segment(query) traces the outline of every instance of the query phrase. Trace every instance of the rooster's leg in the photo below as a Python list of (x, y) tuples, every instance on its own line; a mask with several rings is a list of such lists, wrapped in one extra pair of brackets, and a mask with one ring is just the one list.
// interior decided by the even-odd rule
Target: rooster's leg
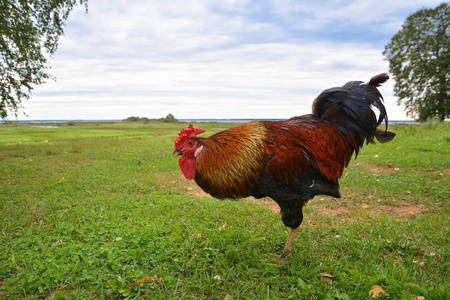
[(285, 259), (290, 255), (293, 244), (297, 233), (299, 229), (299, 227), (298, 227), (294, 229), (291, 228), (291, 231), (288, 238), (283, 251), (281, 255), (281, 259)]

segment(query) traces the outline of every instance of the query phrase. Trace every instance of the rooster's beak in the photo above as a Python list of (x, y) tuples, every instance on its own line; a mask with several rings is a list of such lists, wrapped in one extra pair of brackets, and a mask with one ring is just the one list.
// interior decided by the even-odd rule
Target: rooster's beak
[(175, 150), (173, 153), (173, 157), (176, 157), (183, 154), (183, 150)]

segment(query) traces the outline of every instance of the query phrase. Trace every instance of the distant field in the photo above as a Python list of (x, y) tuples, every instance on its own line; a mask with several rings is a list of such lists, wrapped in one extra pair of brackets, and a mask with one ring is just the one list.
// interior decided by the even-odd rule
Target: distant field
[[(11, 299), (64, 298), (84, 299), (370, 299), (369, 293), (378, 286), (382, 289), (379, 299), (450, 299), (450, 220), (450, 124), (399, 125), (389, 126), (398, 135), (392, 143), (364, 146), (357, 159), (352, 161), (340, 179), (342, 199), (318, 196), (306, 206), (304, 222), (293, 247), (293, 255), (285, 261), (277, 260), (288, 234), (272, 201), (249, 199), (222, 201), (207, 196), (193, 182), (184, 179), (172, 154), (174, 140), (181, 127), (187, 127), (187, 123), (94, 123), (66, 124), (0, 124), (0, 297)], [(227, 123), (201, 123), (207, 134), (235, 125)]]

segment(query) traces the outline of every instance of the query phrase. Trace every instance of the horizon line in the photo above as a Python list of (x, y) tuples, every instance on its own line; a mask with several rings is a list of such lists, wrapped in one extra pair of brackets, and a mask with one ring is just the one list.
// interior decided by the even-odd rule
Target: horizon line
[[(16, 122), (23, 123), (56, 123), (79, 122), (121, 122), (126, 119), (37, 119), (35, 120), (0, 120), (0, 123)], [(229, 122), (257, 121), (274, 121), (287, 120), (284, 118), (187, 118), (183, 119), (176, 119), (180, 122), (222, 122), (220, 123)], [(413, 120), (389, 120), (389, 123), (420, 123)], [(157, 121), (158, 119), (148, 119)]]

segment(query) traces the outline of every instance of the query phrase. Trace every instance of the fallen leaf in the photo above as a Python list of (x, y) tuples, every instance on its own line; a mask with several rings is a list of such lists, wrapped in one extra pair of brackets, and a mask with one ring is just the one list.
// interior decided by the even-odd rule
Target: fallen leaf
[(422, 267), (422, 265), (423, 267), (425, 263), (418, 260), (413, 260), (413, 263), (417, 264)]
[(425, 300), (425, 297), (421, 296), (417, 296), (417, 297), (409, 299), (410, 300)]
[(373, 297), (371, 298), (376, 298), (376, 297), (384, 295), (389, 296), (379, 285), (374, 285), (369, 292), (369, 296)]
[(146, 276), (142, 279), (137, 281), (135, 284), (144, 284), (144, 283), (149, 281), (151, 280), (156, 283), (160, 283), (158, 282), (162, 281), (162, 278), (157, 276), (157, 275), (153, 276)]
[(139, 280), (134, 284), (143, 284), (148, 281), (152, 280), (154, 277), (152, 276), (145, 276), (144, 279)]
[(332, 280), (333, 276), (331, 274), (325, 273), (321, 273), (320, 276), (321, 274), (321, 279), (327, 282), (328, 283), (330, 283)]
[(365, 208), (369, 208), (371, 206), (365, 203), (363, 203), (362, 202), (361, 207), (365, 209)]
[(64, 182), (66, 180), (65, 177), (63, 177), (57, 182), (60, 184)]

